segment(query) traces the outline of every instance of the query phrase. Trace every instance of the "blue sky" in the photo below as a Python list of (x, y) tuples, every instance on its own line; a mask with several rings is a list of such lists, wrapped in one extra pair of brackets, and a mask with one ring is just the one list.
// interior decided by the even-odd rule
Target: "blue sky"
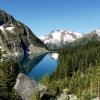
[(35, 34), (40, 35), (45, 34), (51, 31), (58, 29), (63, 29), (76, 31), (81, 32), (89, 32), (95, 29), (96, 29), (100, 28), (100, 0), (0, 0), (0, 8), (4, 9), (6, 11), (12, 15), (18, 20), (24, 23), (31, 28), (31, 29)]

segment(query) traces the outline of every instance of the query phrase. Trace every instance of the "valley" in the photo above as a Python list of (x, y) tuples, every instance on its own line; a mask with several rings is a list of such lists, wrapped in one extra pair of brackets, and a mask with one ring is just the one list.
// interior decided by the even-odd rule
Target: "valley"
[(42, 36), (37, 37), (26, 25), (18, 21), (13, 17), (9, 14), (2, 10), (0, 10), (0, 88), (0, 100), (95, 100), (95, 98), (97, 98), (96, 100), (100, 100), (100, 29), (95, 30), (89, 33), (82, 34), (78, 32), (71, 31), (61, 30), (52, 31), (49, 35)]

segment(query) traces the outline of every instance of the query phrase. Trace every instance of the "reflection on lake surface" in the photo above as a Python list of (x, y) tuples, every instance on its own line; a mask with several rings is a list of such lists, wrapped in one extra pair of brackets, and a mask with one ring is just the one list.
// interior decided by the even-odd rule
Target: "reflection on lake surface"
[(23, 58), (19, 63), (19, 72), (23, 73), (28, 75), (33, 68), (37, 65), (39, 64), (37, 63), (40, 63), (43, 58), (48, 54), (46, 53), (47, 54), (43, 54), (35, 57), (34, 56), (31, 60), (29, 56), (28, 58), (28, 56)]
[[(40, 61), (35, 64), (33, 63), (31, 63), (31, 65), (33, 69), (28, 73), (28, 76), (32, 78), (33, 79), (38, 80), (42, 78), (45, 74), (51, 75), (55, 70), (57, 66), (57, 59), (58, 55), (56, 52), (55, 54), (53, 53), (54, 54), (49, 53), (47, 54), (43, 57), (42, 58)], [(55, 60), (55, 58), (56, 58), (56, 59)]]

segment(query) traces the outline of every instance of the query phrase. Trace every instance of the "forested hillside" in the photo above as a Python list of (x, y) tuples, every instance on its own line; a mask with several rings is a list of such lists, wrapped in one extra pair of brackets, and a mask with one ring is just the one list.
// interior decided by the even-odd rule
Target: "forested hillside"
[(89, 41), (83, 44), (79, 44), (73, 47), (66, 48), (59, 51), (60, 55), (59, 57), (58, 66), (56, 70), (52, 76), (50, 80), (51, 81), (47, 83), (49, 88), (48, 89), (48, 93), (50, 94), (57, 95), (62, 92), (66, 87), (67, 91), (67, 94), (76, 94), (78, 96), (79, 100), (90, 100), (98, 96), (99, 98), (100, 94), (100, 42), (98, 41)]
[[(0, 61), (0, 100), (20, 100), (22, 99), (18, 96), (13, 88), (15, 84), (17, 75), (18, 75), (18, 65), (15, 61), (11, 60), (10, 60), (6, 62), (4, 62)], [(0, 49), (0, 51), (0, 59), (1, 61), (1, 57), (2, 53)]]
[(82, 45), (80, 44), (73, 47), (70, 47), (66, 49), (63, 49), (59, 51), (60, 53), (59, 59), (58, 63), (59, 62), (56, 72), (54, 76), (56, 79), (59, 78), (57, 79), (62, 78), (67, 78), (65, 77), (69, 78), (73, 76), (72, 75), (76, 73), (76, 71), (80, 70), (79, 71), (82, 73), (80, 74), (84, 74), (86, 70), (92, 66), (94, 66), (99, 63), (100, 63), (100, 42), (98, 41), (90, 41)]

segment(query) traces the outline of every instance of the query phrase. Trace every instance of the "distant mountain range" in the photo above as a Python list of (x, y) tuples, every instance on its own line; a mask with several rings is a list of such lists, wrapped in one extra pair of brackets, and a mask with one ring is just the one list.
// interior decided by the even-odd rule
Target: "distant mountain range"
[(39, 37), (44, 43), (45, 44), (46, 44), (49, 49), (53, 49), (53, 50), (61, 48), (68, 46), (73, 43), (76, 42), (74, 43), (80, 42), (80, 43), (84, 41), (84, 42), (88, 40), (89, 41), (90, 40), (94, 40), (92, 39), (96, 40), (100, 40), (100, 29), (96, 29), (98, 30), (95, 30), (92, 32), (85, 34), (84, 34), (77, 32), (72, 31), (60, 30), (53, 31), (48, 34), (49, 35), (39, 36)]
[(16, 20), (10, 15), (5, 12), (6, 11), (0, 10), (0, 48), (3, 53), (3, 58), (5, 58), (5, 59), (9, 56), (17, 57), (29, 55), (29, 56), (34, 55), (36, 55), (46, 52), (46, 47), (42, 41), (32, 33), (32, 31), (24, 24)]

